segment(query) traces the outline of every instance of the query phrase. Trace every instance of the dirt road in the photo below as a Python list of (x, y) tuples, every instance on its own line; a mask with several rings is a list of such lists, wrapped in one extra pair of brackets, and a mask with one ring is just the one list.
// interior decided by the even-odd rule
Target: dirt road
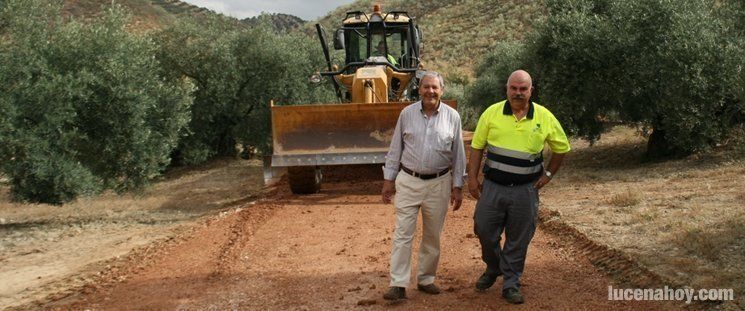
[[(106, 276), (73, 295), (35, 306), (56, 309), (264, 309), (287, 310), (366, 309), (396, 308), (409, 309), (495, 309), (508, 306), (500, 296), (500, 281), (490, 290), (479, 294), (472, 287), (483, 268), (478, 243), (472, 232), (472, 218), (475, 202), (467, 198), (459, 212), (449, 212), (442, 242), (442, 254), (437, 282), (444, 292), (436, 297), (422, 293), (411, 287), (407, 291), (409, 299), (392, 305), (381, 298), (388, 285), (388, 265), (394, 218), (393, 206), (380, 203), (379, 167), (364, 167), (354, 171), (328, 172), (322, 193), (303, 197), (291, 195), (281, 185), (274, 193), (222, 215), (213, 217), (149, 255), (147, 263), (138, 258), (124, 264), (116, 271), (103, 271)], [(594, 268), (585, 257), (539, 228), (531, 246), (523, 281), (523, 293), (527, 301), (520, 309), (557, 309), (630, 310), (669, 309), (672, 305), (646, 302), (619, 302), (607, 300), (610, 279)]]

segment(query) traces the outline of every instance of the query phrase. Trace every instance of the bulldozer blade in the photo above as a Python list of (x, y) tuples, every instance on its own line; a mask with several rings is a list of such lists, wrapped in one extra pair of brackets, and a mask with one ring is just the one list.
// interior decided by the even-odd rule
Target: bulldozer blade
[[(411, 102), (393, 102), (391, 103), (367, 103), (302, 105), (290, 106), (271, 106), (272, 118), (273, 152), (271, 167), (307, 166), (384, 163), (400, 111)], [(449, 105), (455, 107), (455, 101), (444, 101)]]

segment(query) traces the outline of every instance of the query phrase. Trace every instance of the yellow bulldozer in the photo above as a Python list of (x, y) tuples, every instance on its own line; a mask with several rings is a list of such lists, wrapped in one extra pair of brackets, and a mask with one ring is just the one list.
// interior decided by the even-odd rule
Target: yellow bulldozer
[(422, 72), (419, 54), (422, 32), (406, 11), (381, 12), (381, 5), (375, 5), (371, 14), (359, 11), (347, 12), (340, 27), (333, 32), (333, 45), (336, 50), (343, 50), (345, 59), (344, 64), (341, 68), (332, 63), (324, 29), (319, 23), (315, 25), (326, 61), (327, 70), (311, 77), (312, 82), (319, 83), (325, 77), (330, 80), (339, 99), (339, 103), (302, 105), (271, 105), (271, 119), (273, 146), (273, 154), (265, 159), (264, 178), (268, 182), (286, 169), (291, 191), (296, 194), (307, 194), (319, 192), (323, 177), (321, 170), (322, 166), (385, 163), (385, 158), (400, 111), (418, 98), (417, 84)]

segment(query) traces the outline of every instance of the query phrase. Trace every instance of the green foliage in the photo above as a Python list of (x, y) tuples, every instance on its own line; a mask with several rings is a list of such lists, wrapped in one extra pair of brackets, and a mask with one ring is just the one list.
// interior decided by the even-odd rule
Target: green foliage
[[(606, 0), (547, 0), (549, 15), (545, 21), (537, 25), (535, 35), (528, 40), (518, 63), (530, 64), (529, 70), (540, 88), (539, 101), (549, 106), (570, 132), (592, 139), (598, 138), (602, 129), (602, 121), (610, 116), (622, 121), (639, 122), (654, 129), (647, 154), (654, 156), (665, 156), (683, 154), (704, 148), (721, 139), (742, 113), (742, 99), (736, 99), (737, 82), (742, 73), (742, 52), (732, 45), (739, 40), (732, 32), (726, 33), (726, 21), (713, 11), (716, 1), (686, 0), (682, 1), (656, 0), (612, 1)], [(486, 69), (480, 71), (474, 99), (486, 97), (483, 90), (500, 82), (488, 72), (495, 72), (515, 61), (508, 56), (506, 61), (497, 60), (497, 64), (485, 64)]]
[(332, 101), (333, 95), (328, 88), (319, 88), (311, 85), (306, 78), (323, 65), (322, 56), (316, 42), (309, 38), (293, 34), (276, 34), (266, 25), (249, 28), (225, 17), (209, 16), (202, 19), (185, 19), (154, 34), (154, 39), (162, 43), (156, 57), (163, 63), (167, 75), (173, 77), (188, 77), (196, 85), (195, 98), (188, 135), (181, 140), (176, 153), (177, 159), (188, 164), (200, 163), (218, 154), (233, 154), (236, 143), (254, 146), (264, 153), (270, 149), (269, 106), (270, 99), (280, 103), (310, 103), (320, 101)]
[(177, 141), (179, 132), (188, 120), (189, 85), (178, 80), (166, 80), (158, 74), (160, 65), (153, 57), (157, 46), (151, 41), (128, 33), (124, 28), (128, 17), (119, 7), (113, 7), (102, 17), (89, 23), (63, 22), (59, 17), (59, 8), (44, 1), (9, 0), (2, 3), (0, 18), (8, 23), (4, 31), (5, 39), (0, 45), (0, 110), (3, 114), (0, 136), (1, 170), (10, 177), (14, 198), (21, 200), (59, 204), (103, 189), (129, 190), (141, 188), (161, 172), (169, 162), (169, 154)]
[(731, 81), (725, 83), (732, 87), (732, 92), (739, 103), (739, 115), (735, 116), (738, 122), (745, 123), (745, 52), (745, 13), (745, 1), (737, 0), (727, 0), (721, 2), (719, 6), (716, 8), (716, 12), (724, 21), (722, 25), (727, 38), (727, 45), (723, 48), (726, 55), (726, 66), (735, 70), (740, 73), (733, 76)]
[[(463, 103), (467, 106), (462, 109), (467, 113), (462, 113), (464, 128), (471, 130), (475, 129), (479, 117), (482, 112), (491, 105), (505, 99), (507, 79), (511, 72), (517, 69), (524, 69), (532, 72), (530, 65), (525, 63), (525, 49), (524, 44), (517, 42), (497, 42), (493, 48), (493, 53), (487, 54), (475, 70), (476, 76), (479, 78), (473, 83), (467, 87), (465, 95), (466, 99)], [(534, 97), (538, 94), (534, 91)]]
[(453, 79), (445, 81), (444, 93), (441, 99), (450, 100), (455, 100), (457, 104), (457, 109), (463, 122), (462, 127), (468, 130), (472, 130), (475, 126), (478, 119), (478, 113), (464, 103), (466, 99), (465, 94), (467, 88), (468, 80)]
[(506, 87), (508, 75), (515, 70), (521, 68), (531, 71), (526, 66), (524, 52), (525, 47), (521, 43), (515, 42), (498, 42), (493, 49), (494, 53), (488, 53), (475, 71), (478, 78), (470, 87), (467, 92), (467, 104), (475, 109), (479, 114), (485, 110), (489, 106), (506, 98)]

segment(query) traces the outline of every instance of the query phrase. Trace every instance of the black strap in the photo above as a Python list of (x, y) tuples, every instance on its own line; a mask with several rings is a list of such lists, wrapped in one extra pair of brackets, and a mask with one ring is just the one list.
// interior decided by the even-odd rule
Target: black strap
[(415, 172), (412, 170), (402, 165), (401, 164), (401, 169), (408, 174), (421, 179), (426, 180), (436, 178), (444, 175), (450, 171), (449, 167), (438, 173), (432, 174), (422, 174)]

